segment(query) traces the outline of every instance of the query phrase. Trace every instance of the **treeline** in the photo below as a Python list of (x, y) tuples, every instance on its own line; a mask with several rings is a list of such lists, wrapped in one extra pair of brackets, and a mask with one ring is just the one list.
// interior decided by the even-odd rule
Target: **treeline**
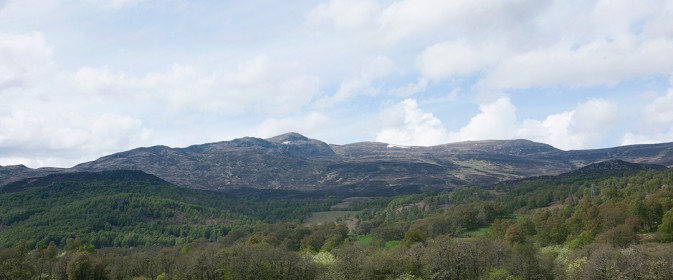
[(20, 242), (13, 248), (0, 250), (0, 279), (135, 279), (204, 279), (383, 279), (608, 279), (670, 279), (673, 261), (671, 244), (659, 244), (655, 246), (638, 245), (624, 249), (602, 244), (592, 244), (584, 248), (572, 251), (561, 247), (547, 247), (540, 249), (532, 244), (521, 244), (485, 237), (466, 239), (457, 239), (444, 235), (408, 246), (401, 246), (391, 249), (359, 243), (346, 238), (340, 246), (319, 252), (303, 251), (297, 252), (254, 239), (229, 245), (199, 240), (176, 247), (157, 247), (137, 249), (108, 248), (99, 250), (87, 245), (61, 252), (54, 245), (28, 250), (26, 244)]

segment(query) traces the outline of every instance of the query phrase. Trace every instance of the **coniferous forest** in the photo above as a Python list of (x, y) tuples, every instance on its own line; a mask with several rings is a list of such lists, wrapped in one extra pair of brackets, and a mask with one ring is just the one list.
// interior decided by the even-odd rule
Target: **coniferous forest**
[[(306, 192), (243, 190), (232, 192), (201, 191), (174, 186), (156, 177), (137, 171), (117, 171), (67, 174), (20, 182), (2, 187), (0, 195), (0, 279), (672, 279), (673, 268), (673, 170), (636, 172), (581, 173), (506, 182), (489, 187), (466, 186), (447, 191), (394, 196), (382, 195), (350, 199), (337, 192)], [(314, 213), (333, 213), (335, 217), (319, 222), (310, 222)]]

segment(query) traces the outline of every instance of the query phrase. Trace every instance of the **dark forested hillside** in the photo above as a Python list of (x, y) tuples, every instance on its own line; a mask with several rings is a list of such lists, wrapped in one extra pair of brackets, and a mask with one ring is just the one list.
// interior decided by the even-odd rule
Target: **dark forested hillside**
[[(673, 170), (618, 162), (609, 162), (588, 166), (584, 171), (509, 182), (488, 187), (462, 186), (451, 191), (374, 197), (339, 197), (326, 192), (266, 191), (243, 189), (227, 193), (202, 191), (176, 187), (154, 176), (135, 171), (122, 171), (57, 175), (18, 182), (1, 189), (0, 236), (0, 279), (33, 279), (41, 275), (56, 279), (72, 279), (83, 275), (85, 279), (672, 279), (673, 260)], [(308, 224), (302, 222), (311, 212), (333, 214), (334, 219)]]
[(299, 221), (311, 212), (328, 209), (331, 202), (327, 199), (302, 196), (285, 196), (282, 200), (252, 192), (242, 192), (231, 194), (196, 190), (174, 186), (155, 176), (138, 171), (119, 171), (58, 174), (15, 182), (0, 189), (0, 246), (10, 246), (20, 239), (48, 244), (53, 241), (56, 245), (64, 246), (67, 239), (77, 237), (84, 242), (100, 247), (114, 246), (121, 247), (160, 245), (174, 245), (200, 238), (214, 240), (226, 234), (233, 226), (263, 222), (290, 221)]

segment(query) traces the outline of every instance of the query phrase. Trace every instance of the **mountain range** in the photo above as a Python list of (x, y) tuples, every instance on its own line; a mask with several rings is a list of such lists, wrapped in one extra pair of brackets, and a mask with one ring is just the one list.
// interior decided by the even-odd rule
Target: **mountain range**
[(564, 151), (546, 144), (525, 140), (492, 140), (460, 142), (427, 147), (403, 146), (374, 142), (364, 142), (342, 145), (330, 144), (295, 133), (288, 133), (267, 139), (247, 137), (226, 141), (176, 148), (164, 146), (143, 147), (110, 155), (69, 168), (43, 168), (33, 169), (22, 166), (0, 166), (0, 187), (24, 179), (63, 173), (120, 170), (137, 170), (154, 175), (175, 185), (197, 189), (212, 190), (229, 190), (243, 188), (311, 191), (316, 190), (346, 189), (353, 191), (371, 189), (398, 191), (417, 191), (443, 189), (464, 185), (474, 185), (485, 186), (508, 180), (566, 173), (590, 164), (604, 161), (619, 160), (633, 163), (673, 166), (673, 143), (623, 146), (603, 149)]

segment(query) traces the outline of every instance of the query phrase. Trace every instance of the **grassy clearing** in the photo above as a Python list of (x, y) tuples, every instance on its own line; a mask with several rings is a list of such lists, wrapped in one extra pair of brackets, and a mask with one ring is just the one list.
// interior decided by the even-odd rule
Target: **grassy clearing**
[(491, 226), (486, 226), (488, 227), (484, 227), (469, 231), (465, 232), (463, 235), (466, 237), (476, 237), (483, 236), (487, 235), (491, 233)]
[(356, 238), (356, 242), (367, 245), (371, 243), (372, 239), (372, 237), (370, 236), (357, 236)]
[(401, 241), (397, 240), (392, 240), (394, 241), (389, 241), (385, 243), (385, 247), (388, 249), (393, 249), (397, 247), (401, 244)]
[[(373, 238), (370, 236), (356, 236), (355, 238), (355, 242), (362, 244), (369, 245), (375, 245), (373, 244), (372, 244)], [(388, 241), (381, 245), (388, 249), (393, 249), (397, 247), (401, 244), (401, 240), (391, 240), (393, 241)]]

